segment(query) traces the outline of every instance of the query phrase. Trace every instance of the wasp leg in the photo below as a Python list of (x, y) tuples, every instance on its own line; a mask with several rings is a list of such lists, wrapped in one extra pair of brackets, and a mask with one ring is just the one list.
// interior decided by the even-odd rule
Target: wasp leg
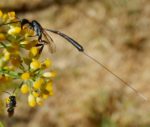
[(34, 35), (32, 36), (27, 36), (30, 37), (37, 37), (39, 35)]
[(44, 45), (45, 44), (36, 44), (36, 47), (40, 47), (39, 52), (40, 55), (42, 51), (43, 51)]

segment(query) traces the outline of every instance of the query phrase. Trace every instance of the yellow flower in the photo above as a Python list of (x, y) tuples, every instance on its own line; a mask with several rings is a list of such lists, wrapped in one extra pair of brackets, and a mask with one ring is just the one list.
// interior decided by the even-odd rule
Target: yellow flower
[(25, 45), (31, 43), (29, 41), (25, 40), (26, 41), (21, 41), (20, 44)]
[(4, 60), (7, 61), (10, 59), (10, 53), (6, 50), (4, 50)]
[(14, 70), (15, 68), (15, 66), (11, 65), (9, 66), (8, 67), (9, 70)]
[(27, 39), (31, 36), (34, 36), (34, 30), (30, 29), (29, 27), (25, 25), (24, 27), (23, 25), (23, 30), (25, 33), (24, 37), (25, 35), (25, 39)]
[[(39, 50), (40, 48), (36, 45), (40, 43), (36, 37), (31, 37), (35, 35), (35, 30), (31, 29), (27, 23), (27, 25), (23, 25), (23, 28), (21, 28), (20, 23), (9, 23), (19, 21), (16, 16), (15, 12), (13, 12), (3, 13), (0, 9), (0, 24), (4, 24), (6, 25), (1, 27), (0, 38), (0, 45), (1, 50), (0, 61), (0, 66), (2, 69), (2, 73), (0, 76), (0, 81), (3, 83), (10, 81), (8, 82), (13, 82), (15, 79), (23, 81), (23, 85), (19, 87), (21, 94), (28, 94), (28, 99), (27, 99), (29, 106), (34, 107), (37, 105), (42, 105), (45, 99), (49, 98), (48, 97), (53, 95), (53, 85), (51, 79), (51, 78), (56, 76), (56, 72), (52, 72), (50, 71), (46, 72), (46, 68), (47, 69), (52, 66), (52, 61), (48, 59), (42, 60), (40, 58)], [(10, 101), (9, 96), (6, 100), (6, 104), (10, 104), (11, 99)], [(7, 42), (12, 42), (10, 43)]]
[(12, 12), (8, 12), (8, 15), (11, 20), (16, 18), (15, 12), (13, 10)]
[(6, 98), (6, 104), (10, 103), (10, 99), (8, 98)]
[(48, 94), (52, 96), (53, 94), (53, 89), (52, 82), (51, 81), (47, 83), (45, 89), (50, 93)]
[(43, 64), (46, 68), (49, 68), (52, 64), (52, 62), (48, 59), (46, 59)]
[(8, 15), (7, 14), (3, 14), (2, 17), (3, 21), (6, 21), (8, 17)]
[(19, 27), (13, 27), (8, 30), (8, 34), (12, 35), (19, 34), (21, 32), (21, 28)]
[(47, 78), (54, 77), (56, 76), (56, 72), (46, 72), (42, 75)]
[(43, 106), (43, 99), (41, 97), (37, 97), (36, 99), (36, 103), (41, 106), (42, 104)]
[(37, 60), (33, 59), (30, 65), (31, 69), (35, 70), (41, 68), (41, 63)]
[(21, 75), (21, 79), (26, 80), (28, 80), (30, 77), (30, 73), (28, 72), (26, 72)]
[(39, 79), (33, 83), (33, 87), (37, 89), (40, 89), (41, 85), (44, 83), (44, 79), (41, 78)]
[(31, 54), (34, 56), (35, 56), (39, 53), (39, 49), (36, 47), (32, 47), (30, 50)]
[(28, 103), (30, 107), (35, 107), (36, 105), (36, 98), (31, 94), (29, 94), (28, 99)]
[(0, 33), (0, 41), (2, 41), (6, 39), (4, 34), (2, 33)]
[(4, 16), (3, 15), (3, 13), (0, 9), (0, 17)]
[(41, 95), (37, 92), (35, 91), (34, 91), (32, 93), (34, 97), (37, 97)]
[(27, 84), (23, 84), (21, 88), (21, 92), (24, 94), (28, 93), (29, 92), (29, 88)]
[(42, 94), (42, 98), (45, 99), (49, 98), (48, 97), (48, 94)]
[(53, 88), (52, 87), (52, 82), (51, 81), (47, 83), (45, 89), (49, 92), (51, 92)]
[(48, 94), (51, 96), (55, 95), (54, 94), (54, 92), (52, 91)]

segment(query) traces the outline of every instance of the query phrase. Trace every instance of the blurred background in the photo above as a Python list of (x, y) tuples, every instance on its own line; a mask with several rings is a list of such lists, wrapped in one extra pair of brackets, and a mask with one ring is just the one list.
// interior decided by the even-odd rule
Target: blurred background
[[(135, 88), (149, 98), (150, 85), (150, 4), (150, 0), (31, 0), (5, 0), (0, 0), (0, 8), (4, 11), (15, 11), (20, 18), (26, 18), (31, 20), (35, 19), (41, 23), (43, 27), (54, 29), (61, 31), (72, 37), (83, 45), (87, 52), (99, 61), (103, 63), (115, 73), (131, 84)], [(54, 54), (50, 54), (46, 47), (44, 49), (43, 57), (50, 57), (53, 61), (53, 66), (58, 74), (54, 82), (54, 96), (48, 99), (42, 107), (30, 108), (27, 104), (27, 97), (23, 95), (18, 98), (14, 117), (8, 118), (6, 111), (0, 115), (0, 121), (2, 121), (6, 127), (150, 127), (150, 102), (145, 102), (131, 90), (123, 85), (119, 80), (79, 52), (72, 46), (62, 38), (54, 34), (50, 34), (54, 40), (58, 51)]]

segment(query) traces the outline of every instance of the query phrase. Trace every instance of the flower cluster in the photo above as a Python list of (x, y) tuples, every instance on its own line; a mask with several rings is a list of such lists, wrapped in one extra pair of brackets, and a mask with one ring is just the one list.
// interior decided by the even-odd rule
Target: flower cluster
[(49, 96), (53, 96), (52, 81), (53, 77), (55, 77), (56, 73), (48, 69), (51, 68), (52, 64), (51, 60), (47, 59), (43, 60), (40, 59), (41, 54), (39, 52), (39, 47), (35, 46), (39, 43), (37, 38), (35, 36), (33, 39), (34, 33), (34, 31), (27, 26), (25, 28), (21, 28), (19, 21), (17, 24), (18, 19), (16, 17), (15, 12), (12, 12), (4, 13), (0, 10), (0, 24), (6, 24), (4, 25), (0, 25), (0, 53), (1, 51), (0, 58), (0, 82), (6, 80), (12, 82), (16, 81), (17, 80), (18, 85), (18, 89), (20, 89), (23, 94), (28, 94), (28, 100), (29, 106), (33, 107), (37, 105), (42, 105), (44, 99), (45, 99)]

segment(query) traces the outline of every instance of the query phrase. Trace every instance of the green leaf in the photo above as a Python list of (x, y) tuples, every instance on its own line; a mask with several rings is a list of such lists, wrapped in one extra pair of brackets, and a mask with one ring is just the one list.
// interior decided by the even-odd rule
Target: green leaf
[(112, 119), (106, 116), (102, 119), (101, 126), (99, 127), (117, 127), (117, 125), (111, 120)]
[(4, 127), (5, 126), (1, 123), (3, 122), (0, 122), (0, 127)]

